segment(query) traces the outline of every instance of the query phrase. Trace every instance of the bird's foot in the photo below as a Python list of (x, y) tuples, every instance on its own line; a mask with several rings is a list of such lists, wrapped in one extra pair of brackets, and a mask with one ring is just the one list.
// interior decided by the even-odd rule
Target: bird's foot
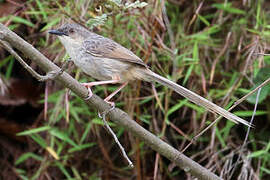
[(88, 85), (91, 83), (81, 83), (82, 85), (88, 89), (88, 94), (86, 98), (85, 99), (85, 100), (89, 100), (93, 95), (92, 90), (91, 89), (92, 85)]
[(113, 102), (109, 102), (105, 101), (111, 105), (111, 108), (104, 111), (102, 113), (98, 112), (98, 116), (101, 118), (105, 118), (108, 113), (114, 109), (115, 109), (115, 103)]

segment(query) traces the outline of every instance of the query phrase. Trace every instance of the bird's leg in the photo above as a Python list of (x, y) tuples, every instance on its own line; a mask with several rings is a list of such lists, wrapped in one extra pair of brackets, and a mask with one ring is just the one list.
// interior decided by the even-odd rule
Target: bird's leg
[(85, 99), (87, 100), (92, 97), (93, 93), (92, 94), (91, 87), (93, 86), (107, 84), (112, 84), (119, 83), (120, 79), (112, 79), (114, 80), (102, 81), (95, 82), (85, 83), (80, 83), (87, 88), (89, 93), (88, 92), (88, 97)]
[(115, 106), (115, 103), (110, 101), (109, 100), (115, 95), (129, 83), (127, 82), (124, 83), (117, 89), (112, 93), (104, 99), (104, 101), (112, 105), (113, 106)]
[(106, 116), (107, 112), (108, 113), (115, 108), (115, 103), (110, 101), (109, 100), (115, 95), (129, 83), (127, 82), (124, 83), (116, 90), (104, 99), (104, 101), (111, 105), (112, 107), (112, 108), (108, 110), (101, 113), (98, 112), (98, 116), (101, 118)]

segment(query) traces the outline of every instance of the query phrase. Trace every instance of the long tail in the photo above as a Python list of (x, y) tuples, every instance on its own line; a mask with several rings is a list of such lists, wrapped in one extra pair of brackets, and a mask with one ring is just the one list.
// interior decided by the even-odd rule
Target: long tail
[(206, 109), (210, 111), (215, 112), (220, 115), (235, 123), (241, 123), (248, 126), (252, 127), (252, 124), (251, 124), (245, 120), (229, 112), (213, 103), (208, 100), (189, 90), (184, 87), (177, 84), (153, 72), (147, 69), (145, 72), (144, 70), (144, 72), (146, 76), (146, 81), (155, 81), (173, 90), (179, 94), (183, 96), (192, 102), (200, 106), (202, 106)]

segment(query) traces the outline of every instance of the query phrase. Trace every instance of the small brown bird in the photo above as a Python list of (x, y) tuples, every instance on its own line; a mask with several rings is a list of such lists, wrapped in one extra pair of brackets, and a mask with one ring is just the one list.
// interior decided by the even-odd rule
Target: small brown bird
[(189, 90), (157, 74), (151, 71), (148, 67), (142, 60), (129, 50), (110, 39), (96, 34), (77, 24), (65, 24), (56, 30), (50, 30), (49, 33), (52, 34), (57, 35), (75, 65), (82, 69), (83, 72), (100, 81), (96, 82), (84, 83), (82, 84), (87, 87), (89, 91), (89, 97), (92, 97), (91, 87), (96, 85), (120, 83), (122, 84), (116, 91), (104, 99), (108, 104), (111, 98), (131, 81), (139, 79), (149, 82), (153, 82), (155, 81), (171, 89), (198, 105), (203, 107), (212, 112), (215, 112), (224, 117), (236, 123), (241, 123), (251, 127), (251, 124), (243, 119), (229, 112), (204, 98)]

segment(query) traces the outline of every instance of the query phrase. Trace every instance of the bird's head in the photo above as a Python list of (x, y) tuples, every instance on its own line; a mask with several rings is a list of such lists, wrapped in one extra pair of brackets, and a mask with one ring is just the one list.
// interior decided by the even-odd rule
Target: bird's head
[(78, 24), (73, 23), (71, 24), (65, 24), (63, 25), (59, 28), (54, 30), (50, 30), (49, 33), (55, 35), (57, 35), (60, 40), (64, 45), (67, 43), (71, 43), (75, 44), (82, 43), (89, 35), (90, 31), (83, 27)]

